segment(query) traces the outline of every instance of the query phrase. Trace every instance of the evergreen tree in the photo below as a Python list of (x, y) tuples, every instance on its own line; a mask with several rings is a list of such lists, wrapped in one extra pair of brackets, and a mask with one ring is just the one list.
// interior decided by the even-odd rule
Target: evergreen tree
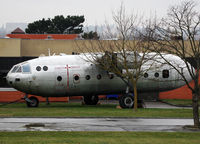
[(39, 34), (49, 33), (50, 34), (61, 34), (65, 33), (74, 34), (78, 34), (83, 32), (82, 27), (83, 29), (83, 25), (82, 24), (85, 20), (84, 16), (67, 16), (66, 18), (62, 15), (57, 15), (59, 16), (55, 16), (53, 19), (47, 18), (49, 19), (44, 19), (33, 22), (28, 24), (28, 28), (24, 31), (26, 31), (26, 33)]

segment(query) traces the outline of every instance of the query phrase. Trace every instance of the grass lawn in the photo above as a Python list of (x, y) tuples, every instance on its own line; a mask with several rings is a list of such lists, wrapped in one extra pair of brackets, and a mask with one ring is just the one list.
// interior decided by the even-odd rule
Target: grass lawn
[(192, 106), (192, 100), (188, 100), (176, 99), (165, 99), (161, 101), (165, 102), (176, 105), (183, 106)]
[(56, 144), (90, 144), (142, 144), (199, 144), (200, 140), (200, 133), (198, 132), (194, 133), (184, 132), (0, 132), (0, 144)]
[(4, 106), (0, 106), (0, 117), (143, 117), (152, 118), (150, 117), (157, 118), (192, 118), (192, 109), (140, 109), (136, 112), (131, 109), (116, 109), (117, 104), (103, 104), (95, 106), (92, 106), (82, 105), (79, 103), (52, 103), (49, 105), (44, 104), (46, 103), (40, 103), (40, 106), (37, 108), (27, 108), (25, 103), (19, 103), (17, 104), (13, 104)]

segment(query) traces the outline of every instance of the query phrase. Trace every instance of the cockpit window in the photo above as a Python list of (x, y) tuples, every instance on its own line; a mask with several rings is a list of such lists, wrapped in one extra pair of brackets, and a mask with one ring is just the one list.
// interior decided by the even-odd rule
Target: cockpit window
[(14, 67), (11, 72), (11, 73), (15, 73), (19, 66), (14, 66)]
[(16, 73), (21, 73), (22, 71), (22, 69), (20, 65), (16, 71)]
[(24, 65), (22, 67), (24, 73), (30, 73), (31, 72), (30, 67), (30, 65), (28, 64)]

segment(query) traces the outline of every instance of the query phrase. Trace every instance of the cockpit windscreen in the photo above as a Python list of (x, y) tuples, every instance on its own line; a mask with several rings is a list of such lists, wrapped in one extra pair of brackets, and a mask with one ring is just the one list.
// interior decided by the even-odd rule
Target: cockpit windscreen
[(26, 73), (30, 73), (31, 72), (30, 67), (30, 65), (28, 64), (26, 64), (22, 66), (23, 72)]
[(12, 70), (11, 69), (11, 73), (30, 73), (31, 71), (31, 69), (29, 64), (25, 64), (21, 66), (19, 65), (14, 66)]

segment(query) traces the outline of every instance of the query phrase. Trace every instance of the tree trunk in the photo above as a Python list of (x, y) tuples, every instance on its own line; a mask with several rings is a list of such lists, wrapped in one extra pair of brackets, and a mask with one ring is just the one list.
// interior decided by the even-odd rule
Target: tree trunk
[(197, 93), (193, 93), (192, 99), (193, 113), (194, 126), (198, 128), (200, 128), (199, 113), (199, 103), (198, 105), (199, 95)]
[(134, 95), (134, 110), (137, 111), (138, 103), (137, 104), (138, 100), (137, 87), (135, 82), (133, 83)]

